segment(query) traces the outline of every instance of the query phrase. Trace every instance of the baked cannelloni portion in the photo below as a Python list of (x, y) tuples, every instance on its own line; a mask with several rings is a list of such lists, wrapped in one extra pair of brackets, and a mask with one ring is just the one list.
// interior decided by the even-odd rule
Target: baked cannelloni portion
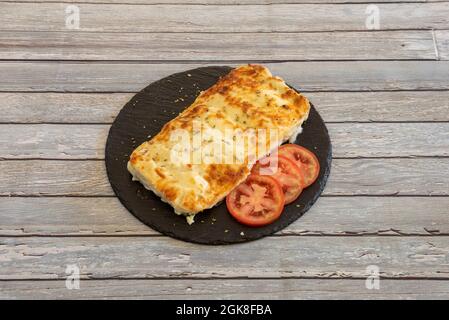
[(173, 207), (176, 213), (185, 215), (189, 223), (193, 222), (194, 215), (219, 203), (222, 199), (249, 176), (252, 167), (257, 160), (265, 156), (288, 139), (295, 140), (309, 114), (310, 104), (306, 98), (286, 85), (281, 78), (273, 76), (266, 67), (259, 65), (243, 65), (232, 70), (214, 85), (200, 94), (195, 101), (175, 118), (164, 125), (161, 131), (150, 140), (143, 143), (134, 150), (127, 165), (129, 171), (133, 177)]

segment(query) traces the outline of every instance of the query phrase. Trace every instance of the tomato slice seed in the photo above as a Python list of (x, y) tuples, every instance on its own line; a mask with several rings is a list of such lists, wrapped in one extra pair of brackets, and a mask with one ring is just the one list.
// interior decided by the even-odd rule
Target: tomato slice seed
[(304, 180), (303, 172), (300, 169), (294, 162), (283, 156), (277, 155), (273, 155), (260, 160), (253, 168), (252, 171), (255, 174), (267, 175), (272, 177), (278, 181), (281, 186), (285, 196), (285, 204), (288, 204), (296, 200), (303, 190)]
[(318, 160), (316, 156), (309, 150), (301, 146), (294, 144), (286, 144), (281, 146), (278, 150), (279, 155), (286, 157), (294, 162), (297, 166), (301, 168), (304, 174), (305, 180), (304, 187), (308, 187), (315, 182), (319, 174), (320, 170), (320, 165)]
[(251, 174), (246, 181), (237, 187), (227, 196), (226, 201), (228, 209), (232, 216), (240, 222), (249, 226), (261, 226), (274, 222), (280, 215), (284, 206), (284, 196), (281, 187), (277, 181), (271, 177), (255, 175)]

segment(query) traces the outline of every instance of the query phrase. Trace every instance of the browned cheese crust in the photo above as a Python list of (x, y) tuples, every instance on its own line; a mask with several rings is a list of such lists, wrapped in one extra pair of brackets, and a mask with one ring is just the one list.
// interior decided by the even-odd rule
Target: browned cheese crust
[[(269, 153), (270, 149), (279, 145), (293, 135), (307, 118), (310, 107), (309, 101), (305, 97), (288, 87), (282, 79), (273, 76), (266, 67), (259, 65), (244, 65), (234, 69), (210, 88), (202, 92), (193, 103), (174, 119), (167, 123), (158, 134), (135, 149), (130, 158), (128, 169), (146, 188), (151, 190), (175, 208), (175, 212), (188, 215), (193, 215), (215, 205), (248, 176), (255, 161)], [(222, 157), (231, 156), (225, 161), (200, 161), (192, 154), (201, 146), (203, 157), (212, 156), (207, 150), (211, 151), (218, 141), (203, 133), (205, 129), (220, 134)], [(188, 160), (181, 163), (173, 161), (172, 152), (179, 149), (180, 141), (172, 138), (173, 134), (181, 131), (189, 134), (189, 143), (184, 145), (191, 151)], [(267, 129), (264, 140), (260, 138), (260, 129)], [(278, 136), (270, 136), (269, 131), (275, 129)]]

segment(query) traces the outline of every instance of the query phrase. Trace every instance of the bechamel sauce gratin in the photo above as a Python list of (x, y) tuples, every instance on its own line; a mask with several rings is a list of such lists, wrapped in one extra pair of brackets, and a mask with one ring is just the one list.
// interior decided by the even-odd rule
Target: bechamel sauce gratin
[[(193, 223), (194, 215), (217, 204), (231, 191), (247, 178), (254, 163), (288, 139), (295, 140), (309, 114), (310, 104), (306, 98), (286, 85), (281, 78), (273, 76), (266, 67), (259, 65), (245, 65), (235, 68), (210, 88), (202, 92), (191, 105), (164, 126), (160, 132), (150, 140), (143, 143), (134, 150), (130, 157), (127, 167), (134, 180), (138, 180), (147, 188), (173, 207), (176, 213), (185, 215), (189, 224)], [(179, 141), (173, 139), (173, 135), (181, 131), (189, 133), (190, 139), (195, 140), (206, 150), (213, 150), (213, 141), (199, 132), (195, 123), (201, 123), (201, 128), (212, 129), (222, 134), (220, 139), (224, 146), (231, 146), (236, 152), (231, 156), (233, 161), (211, 163), (203, 161), (173, 161), (173, 150), (179, 147)], [(274, 138), (267, 134), (263, 140), (256, 135), (251, 143), (235, 143), (236, 139), (242, 138), (241, 132), (275, 129), (278, 136)], [(236, 133), (230, 136), (229, 132)], [(243, 158), (238, 155), (244, 154)]]

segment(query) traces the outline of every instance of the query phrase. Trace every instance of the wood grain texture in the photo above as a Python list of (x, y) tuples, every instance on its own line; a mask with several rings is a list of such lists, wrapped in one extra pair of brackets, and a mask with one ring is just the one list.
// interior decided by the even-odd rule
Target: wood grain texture
[[(331, 3), (373, 3), (368, 0), (81, 0), (83, 1), (75, 0), (20, 0), (20, 2), (42, 3), (61, 3), (59, 2), (70, 3), (111, 4), (143, 4), (147, 5), (152, 4), (183, 4), (220, 5), (227, 5), (231, 4), (235, 5), (250, 4), (264, 5), (283, 4), (305, 4), (316, 3), (320, 4)], [(392, 3), (405, 2), (409, 3), (416, 2), (428, 2), (425, 0), (376, 0), (376, 3), (387, 3), (394, 2)], [(2, 2), (19, 2), (16, 0), (2, 0)], [(431, 2), (436, 2), (441, 0), (432, 1)]]
[[(284, 33), (232, 33), (224, 34), (202, 33), (92, 33), (72, 32), (1, 32), (0, 37), (0, 59), (51, 60), (154, 60), (160, 61), (181, 60), (237, 61), (244, 60), (372, 60), (393, 59), (397, 60), (418, 59), (436, 60), (432, 31), (424, 30), (422, 31), (373, 32)], [(341, 45), (350, 42), (351, 46)]]
[(89, 94), (65, 93), (0, 93), (0, 107), (1, 121), (4, 123), (112, 123), (121, 108), (132, 98), (133, 94), (129, 93), (113, 93), (103, 94), (99, 93)]
[[(449, 158), (408, 158), (403, 159), (334, 159), (329, 180), (323, 195), (449, 195), (449, 175), (443, 173), (449, 172)], [(114, 195), (107, 179), (103, 161), (25, 160), (16, 160), (14, 161), (0, 161), (0, 195), (4, 196), (17, 195), (31, 195), (35, 196), (48, 195), (105, 196)]]
[(400, 156), (404, 157), (425, 156), (449, 156), (449, 123), (416, 123), (372, 124), (365, 123), (361, 124), (328, 124), (327, 126), (334, 146), (333, 151), (334, 157), (391, 157)]
[(52, 158), (75, 159), (104, 159), (104, 148), (110, 125), (80, 125), (0, 125), (0, 142), (2, 146), (0, 149), (0, 158), (8, 159), (8, 156), (2, 156), (9, 148), (12, 158)]
[(433, 91), (427, 92), (412, 92), (408, 91), (402, 92), (397, 92), (311, 92), (306, 94), (311, 100), (325, 121), (326, 122), (343, 122), (347, 121), (364, 122), (374, 122), (378, 121), (385, 122), (394, 122), (449, 121), (449, 92), (441, 91), (437, 92)]
[[(360, 122), (389, 122), (449, 121), (449, 91), (438, 92), (430, 91), (413, 92), (409, 91), (399, 92), (310, 92), (306, 95), (314, 104), (325, 122), (345, 122), (349, 121)], [(133, 95), (132, 93), (33, 93), (0, 93), (0, 111), (2, 123), (102, 123), (111, 124), (120, 110)]]
[[(245, 6), (225, 5), (200, 6), (196, 5), (152, 5), (148, 6), (101, 4), (78, 4), (80, 12), (80, 31), (97, 32), (274, 32), (357, 30), (367, 31), (365, 21), (367, 4), (275, 4), (269, 6), (251, 5)], [(0, 19), (3, 30), (18, 31), (68, 31), (65, 24), (67, 3), (9, 3), (1, 2), (0, 7)], [(449, 27), (449, 8), (446, 3), (389, 3), (378, 4), (382, 16), (380, 25), (382, 30), (413, 29), (444, 29)]]
[[(302, 217), (289, 226), (277, 233), (278, 236), (285, 235), (315, 236), (322, 235), (341, 235), (364, 236), (368, 235), (389, 236), (408, 236), (413, 235), (428, 236), (449, 235), (449, 197), (321, 197), (315, 205)], [(159, 233), (141, 223), (124, 208), (116, 198), (73, 198), (69, 197), (55, 198), (45, 198), (1, 197), (0, 202), (1, 219), (0, 224), (0, 236), (49, 236), (116, 235), (159, 235)]]
[[(384, 90), (449, 90), (449, 61), (350, 61), (346, 62), (297, 62), (269, 63), (265, 64), (274, 74), (282, 77), (291, 85), (302, 91), (361, 91)], [(152, 82), (173, 73), (211, 64), (207, 63), (198, 64), (178, 63), (93, 63), (71, 62), (52, 63), (46, 62), (2, 62), (0, 66), (0, 73), (2, 77), (0, 84), (0, 91), (59, 91), (66, 92), (70, 91), (81, 92), (137, 92)]]
[(449, 254), (449, 242), (447, 237), (323, 237), (270, 237), (249, 243), (217, 247), (192, 244), (164, 237), (90, 237), (64, 238), (46, 237), (0, 238), (0, 279), (61, 279), (66, 277), (66, 264), (79, 264), (81, 278), (99, 279), (106, 278), (170, 278), (174, 277), (203, 278), (226, 278), (230, 277), (249, 278), (269, 278), (290, 277), (313, 278), (365, 278), (369, 274), (365, 268), (370, 265), (377, 265), (381, 276), (391, 278), (446, 278), (449, 271), (447, 261)]
[(449, 60), (449, 31), (447, 30), (442, 30), (440, 31), (435, 31), (435, 38), (437, 45), (438, 58), (442, 60)]
[(211, 280), (191, 279), (151, 280), (89, 280), (80, 282), (80, 290), (66, 290), (65, 280), (51, 281), (6, 281), (0, 282), (0, 299), (179, 299), (183, 300), (208, 299), (249, 299), (254, 300), (277, 299), (435, 299), (449, 299), (449, 282), (445, 280), (393, 280), (381, 279), (379, 290), (367, 290), (365, 280), (343, 279), (218, 279)]
[[(449, 123), (393, 123), (389, 124), (383, 123), (339, 123), (327, 125), (333, 146), (333, 156), (338, 158), (359, 157), (388, 157), (443, 156), (449, 156)], [(47, 159), (104, 159), (104, 149), (110, 125), (85, 125), (79, 124), (73, 125), (51, 124), (1, 124), (0, 129), (0, 158), (7, 159), (34, 159), (38, 158)], [(137, 147), (142, 141), (137, 141), (135, 145)]]
[[(11, 158), (52, 158), (75, 159), (90, 159), (88, 158), (104, 159), (104, 150), (109, 129), (109, 125), (68, 125), (64, 126), (60, 125), (0, 125), (0, 158), (6, 159)], [(4, 152), (9, 152), (11, 156), (6, 156)]]
[[(0, 75), (0, 149), (0, 167), (0, 299), (57, 298), (262, 299), (268, 298), (283, 299), (448, 299), (449, 215), (449, 60), (449, 7), (446, 2), (417, 0), (379, 0), (381, 31), (367, 32), (365, 23), (368, 0), (178, 0), (84, 0), (77, 4), (81, 12), (81, 30), (69, 30), (65, 24), (67, 6), (74, 1), (42, 0), (0, 1), (0, 61)], [(324, 194), (305, 216), (274, 236), (242, 245), (216, 247), (200, 246), (167, 238), (141, 224), (114, 197), (104, 170), (104, 143), (109, 125), (133, 93), (164, 76), (198, 66), (247, 62), (278, 61), (267, 65), (273, 72), (307, 93), (327, 122), (334, 145), (334, 160), (330, 179)], [(66, 264), (79, 264), (82, 273), (81, 290), (67, 290), (64, 283)], [(365, 281), (368, 265), (379, 265), (382, 278), (380, 290), (366, 290)], [(31, 160), (50, 157), (66, 160)]]

